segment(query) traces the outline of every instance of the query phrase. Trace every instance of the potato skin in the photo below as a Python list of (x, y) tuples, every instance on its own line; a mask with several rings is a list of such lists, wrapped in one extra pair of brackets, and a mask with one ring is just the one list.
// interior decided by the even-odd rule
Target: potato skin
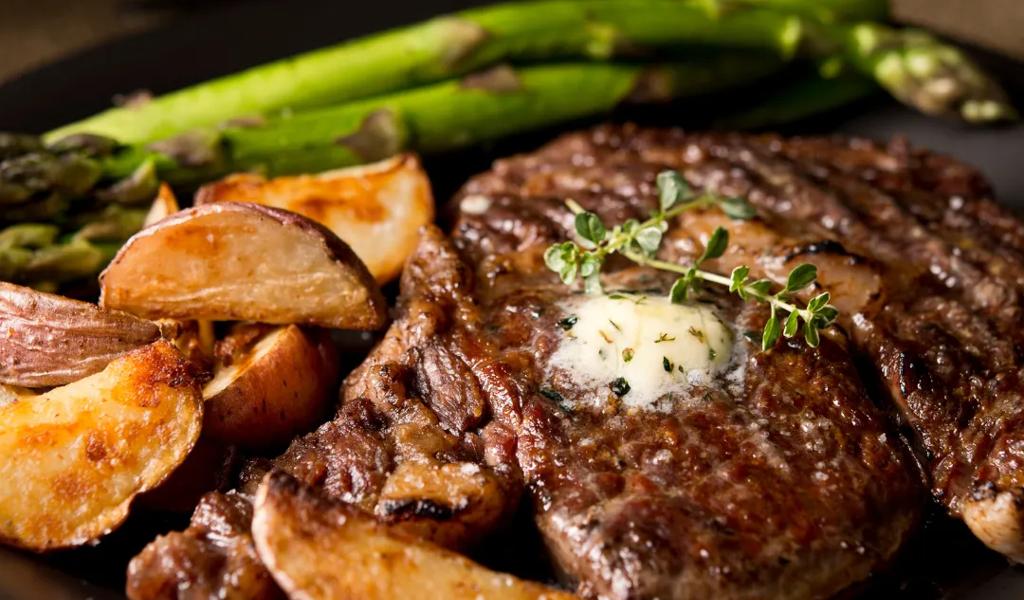
[[(296, 435), (312, 429), (321, 420), (334, 397), (339, 376), (336, 352), (333, 343), (325, 332), (315, 330), (309, 331), (294, 325), (271, 329), (230, 365), (221, 362), (216, 366), (214, 379), (204, 389), (205, 404), (204, 435), (215, 441), (255, 450), (274, 448), (286, 444)], [(231, 381), (224, 387), (223, 377), (231, 376)]]
[(0, 366), (0, 383), (28, 387), (48, 387), (64, 385), (101, 371), (114, 359), (126, 352), (149, 344), (160, 337), (159, 328), (154, 324), (122, 312), (105, 310), (92, 304), (7, 283), (0, 282)]

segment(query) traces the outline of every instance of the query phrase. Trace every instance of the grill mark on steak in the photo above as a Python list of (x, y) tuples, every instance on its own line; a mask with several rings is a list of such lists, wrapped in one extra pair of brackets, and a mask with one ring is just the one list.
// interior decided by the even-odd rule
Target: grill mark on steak
[[(649, 191), (656, 170), (675, 167), (694, 183), (722, 193), (744, 195), (757, 207), (771, 236), (732, 236), (757, 262), (755, 270), (775, 279), (769, 259), (788, 244), (834, 241), (865, 260), (857, 276), (867, 278), (872, 271), (880, 286), (876, 298), (848, 298), (841, 324), (851, 332), (857, 352), (873, 364), (902, 420), (909, 424), (934, 496), (954, 515), (961, 515), (984, 542), (1013, 558), (1024, 561), (1024, 403), (1021, 397), (1022, 330), (1020, 298), (1024, 280), (1024, 229), (1014, 215), (991, 200), (991, 190), (976, 171), (951, 159), (914, 149), (899, 139), (885, 147), (865, 140), (832, 138), (786, 139), (771, 135), (689, 134), (676, 130), (606, 127), (564, 137), (534, 154), (500, 161), (493, 172), (468, 184), (465, 193), (550, 203), (553, 198), (587, 196), (581, 204), (610, 218), (615, 190)], [(707, 215), (687, 215), (683, 223), (694, 235), (675, 234), (667, 258), (691, 258), (699, 249), (700, 230), (710, 231)], [(827, 288), (833, 289), (832, 265), (817, 263)], [(721, 264), (738, 258), (728, 252)]]

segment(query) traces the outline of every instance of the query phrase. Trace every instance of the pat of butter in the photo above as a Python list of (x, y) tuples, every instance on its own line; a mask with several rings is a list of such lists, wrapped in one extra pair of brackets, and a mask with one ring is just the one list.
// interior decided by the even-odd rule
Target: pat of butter
[(659, 401), (678, 393), (682, 394), (695, 384), (706, 383), (711, 376), (727, 367), (732, 356), (733, 338), (731, 330), (719, 319), (712, 307), (700, 304), (673, 304), (666, 297), (613, 296), (577, 297), (561, 305), (567, 316), (562, 322), (563, 338), (550, 360), (549, 369), (560, 370), (579, 389), (599, 389), (595, 402), (606, 399), (614, 381), (621, 377), (628, 385), (628, 392), (621, 394), (623, 385), (617, 385), (623, 405), (641, 408), (654, 408)]

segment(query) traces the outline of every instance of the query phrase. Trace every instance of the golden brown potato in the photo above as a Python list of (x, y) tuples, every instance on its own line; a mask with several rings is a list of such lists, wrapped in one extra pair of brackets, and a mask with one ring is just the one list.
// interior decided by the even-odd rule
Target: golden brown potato
[(0, 281), (0, 383), (30, 387), (46, 387), (63, 385), (101, 371), (111, 360), (130, 350), (144, 346), (156, 340), (161, 333), (155, 324), (120, 312), (103, 310), (92, 304), (34, 290)]
[(346, 244), (324, 227), (294, 213), (253, 204), (221, 203), (186, 209), (136, 234), (127, 242), (101, 276), (101, 305), (150, 318), (198, 319), (249, 321), (277, 324), (306, 324), (345, 329), (377, 329), (386, 322), (386, 303), (371, 275)]
[(576, 596), (489, 570), (462, 556), (425, 541), (397, 533), (350, 505), (330, 501), (317, 495), (283, 472), (275, 471), (265, 477), (256, 494), (252, 532), (258, 554), (277, 582), (293, 600), (330, 600), (344, 598), (367, 600), (461, 598), (478, 598), (492, 600), (568, 600)]
[(418, 243), (418, 229), (434, 220), (434, 203), (429, 180), (416, 155), (404, 154), (369, 165), (329, 171), (320, 174), (282, 177), (269, 179), (253, 174), (237, 174), (205, 186), (196, 195), (196, 205), (227, 201), (255, 203), (289, 210), (306, 216), (324, 225), (350, 245), (379, 283), (385, 283), (398, 275), (405, 261)]
[(99, 373), (38, 396), (22, 396), (0, 407), (0, 524), (0, 542), (39, 551), (83, 544), (106, 534), (122, 522), (135, 495), (155, 487), (185, 459), (200, 434), (202, 419), (202, 396), (186, 362), (169, 343), (161, 340), (117, 358)]
[(308, 332), (294, 325), (272, 328), (244, 325), (236, 328), (218, 347), (231, 346), (231, 350), (219, 352), (213, 379), (204, 386), (203, 394), (206, 401), (204, 435), (221, 442), (251, 449), (263, 449), (285, 444), (296, 435), (310, 430), (319, 422), (336, 392), (338, 369), (334, 346), (326, 336)]
[[(397, 464), (385, 483), (373, 512), (384, 521), (399, 527), (405, 532), (449, 548), (467, 547), (479, 541), (481, 537), (493, 531), (506, 515), (508, 503), (501, 485), (494, 473), (472, 463), (442, 462), (430, 459), (408, 461)], [(446, 519), (437, 518), (439, 513), (449, 515)]]
[(162, 183), (159, 188), (158, 194), (144, 220), (143, 226), (148, 227), (179, 211), (180, 207), (172, 190), (166, 183)]

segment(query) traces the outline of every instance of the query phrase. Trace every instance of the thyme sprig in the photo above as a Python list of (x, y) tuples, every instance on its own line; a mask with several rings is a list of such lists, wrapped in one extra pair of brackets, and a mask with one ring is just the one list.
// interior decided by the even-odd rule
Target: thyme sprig
[(804, 306), (797, 305), (794, 295), (817, 282), (817, 269), (813, 264), (802, 263), (791, 270), (783, 288), (772, 294), (773, 283), (767, 279), (750, 280), (750, 267), (743, 265), (734, 268), (729, 276), (702, 269), (704, 262), (722, 257), (728, 246), (729, 234), (725, 228), (719, 227), (710, 236), (700, 257), (691, 264), (680, 264), (658, 259), (656, 255), (670, 220), (688, 210), (716, 206), (732, 219), (747, 220), (757, 215), (755, 209), (743, 198), (721, 196), (706, 192), (697, 195), (677, 171), (664, 171), (657, 176), (659, 207), (646, 221), (630, 219), (609, 229), (597, 214), (585, 210), (572, 199), (566, 203), (575, 216), (574, 223), (580, 241), (566, 241), (549, 247), (544, 256), (547, 267), (558, 274), (566, 285), (572, 284), (578, 276), (583, 279), (585, 290), (592, 295), (602, 293), (600, 271), (607, 257), (617, 253), (638, 264), (679, 274), (668, 294), (672, 303), (682, 303), (705, 282), (721, 285), (745, 300), (763, 302), (770, 306), (770, 316), (759, 336), (763, 351), (773, 347), (782, 336), (792, 338), (802, 331), (808, 346), (817, 347), (820, 340), (819, 331), (833, 324), (838, 316), (837, 308), (829, 304), (830, 295), (827, 291), (817, 294)]

